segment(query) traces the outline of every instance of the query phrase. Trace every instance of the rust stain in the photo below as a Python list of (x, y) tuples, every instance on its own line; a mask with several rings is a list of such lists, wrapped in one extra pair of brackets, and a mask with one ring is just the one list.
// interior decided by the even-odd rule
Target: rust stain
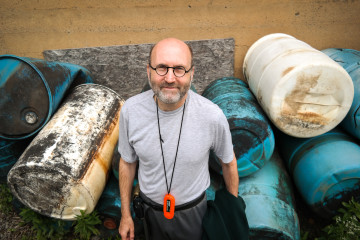
[(284, 72), (283, 70), (282, 77), (283, 77), (295, 68), (294, 66), (287, 68)]
[(108, 161), (102, 156), (101, 155), (100, 153), (97, 153), (94, 158), (96, 159), (96, 161), (102, 169), (105, 174), (108, 171), (109, 167)]
[[(97, 150), (93, 156), (91, 162), (92, 162), (91, 166), (95, 162), (99, 164), (105, 174), (108, 175), (108, 171), (110, 167), (114, 149), (116, 146), (117, 141), (118, 137), (119, 121), (120, 111), (123, 103), (121, 101), (119, 106), (113, 115), (112, 121), (103, 133), (99, 143), (97, 145)], [(85, 178), (87, 174), (84, 174), (81, 178)], [(84, 172), (84, 173), (89, 171), (90, 169)]]
[(95, 159), (100, 165), (103, 169), (105, 173), (107, 172), (111, 164), (112, 157), (117, 140), (117, 137), (113, 136), (118, 134), (118, 118), (119, 114), (116, 114), (116, 116), (113, 120), (109, 128), (106, 132), (107, 133), (104, 137), (98, 153), (95, 155)]
[[(85, 179), (90, 173), (93, 166), (94, 162), (98, 162), (100, 166), (102, 166), (104, 170), (104, 173), (108, 174), (109, 165), (110, 167), (113, 152), (118, 136), (118, 126), (120, 111), (124, 101), (118, 100), (117, 103), (112, 106), (113, 109), (110, 115), (109, 120), (111, 119), (111, 122), (109, 121), (104, 128), (104, 131), (94, 141), (94, 146), (91, 150), (90, 159), (89, 164), (82, 169), (82, 173), (79, 178), (81, 180)], [(110, 161), (109, 158), (109, 153), (110, 155)], [(101, 158), (102, 160), (97, 161)]]
[[(317, 85), (317, 82), (321, 75), (321, 73), (314, 75), (308, 75), (302, 74), (298, 75), (296, 85), (290, 94), (288, 94), (284, 100), (284, 103), (281, 112), (281, 118), (277, 121), (283, 125), (294, 125), (305, 128), (319, 128), (328, 123), (328, 119), (321, 115), (315, 112), (304, 112), (301, 107), (304, 105), (308, 105), (310, 103), (304, 103), (305, 98), (311, 89)], [(287, 70), (291, 71), (293, 69), (287, 69)]]

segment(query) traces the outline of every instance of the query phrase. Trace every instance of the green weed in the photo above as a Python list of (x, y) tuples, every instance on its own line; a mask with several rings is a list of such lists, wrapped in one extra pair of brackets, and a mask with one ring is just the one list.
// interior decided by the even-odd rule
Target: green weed
[(360, 240), (360, 203), (356, 202), (353, 197), (348, 203), (344, 202), (341, 204), (345, 207), (338, 210), (339, 214), (333, 217), (333, 223), (329, 225), (322, 229), (324, 235), (314, 239), (316, 240), (329, 240), (327, 239), (336, 240)]
[(8, 213), (12, 211), (13, 210), (12, 205), (13, 196), (12, 195), (10, 191), (10, 190), (6, 184), (0, 184), (0, 211), (4, 213)]
[(41, 215), (28, 208), (25, 208), (21, 210), (20, 215), (22, 218), (23, 223), (21, 224), (30, 224), (32, 225), (32, 229), (36, 234), (36, 239), (40, 240), (44, 240), (48, 239), (52, 240), (63, 239), (66, 234), (69, 233), (69, 229), (66, 228), (66, 224), (64, 221), (55, 219)]
[(102, 223), (96, 211), (93, 211), (93, 212), (89, 214), (85, 214), (85, 211), (80, 210), (81, 214), (76, 217), (76, 220), (73, 225), (75, 234), (81, 238), (79, 239), (84, 239), (89, 240), (92, 235), (99, 235), (100, 233), (99, 231), (95, 226)]

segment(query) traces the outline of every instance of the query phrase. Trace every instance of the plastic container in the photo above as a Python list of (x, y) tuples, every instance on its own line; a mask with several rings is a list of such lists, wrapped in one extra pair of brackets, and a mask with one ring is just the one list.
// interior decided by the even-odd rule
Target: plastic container
[(290, 175), (292, 176), (299, 192), (305, 201), (315, 213), (324, 218), (329, 218), (337, 214), (337, 210), (342, 207), (341, 202), (349, 201), (353, 195), (357, 201), (360, 201), (360, 147), (353, 138), (336, 128), (336, 129), (316, 137), (304, 139), (291, 137), (285, 134), (280, 133), (276, 136), (279, 143), (279, 149), (288, 167)]
[(8, 175), (8, 184), (13, 194), (26, 206), (43, 215), (66, 220), (74, 220), (82, 209), (86, 213), (92, 212), (105, 186), (115, 146), (118, 139), (118, 124), (120, 110), (124, 101), (112, 90), (103, 86), (95, 84), (83, 84), (75, 88), (52, 118), (34, 139), (10, 171)]
[[(221, 108), (225, 115), (229, 123), (235, 155), (237, 159), (238, 172), (240, 177), (249, 175), (261, 169), (270, 158), (273, 152), (275, 143), (274, 135), (269, 122), (265, 114), (248, 88), (247, 84), (239, 79), (231, 77), (216, 80), (207, 86), (202, 95), (210, 100)], [(219, 173), (221, 173), (221, 163), (212, 153), (209, 163), (212, 168)]]
[(332, 129), (340, 123), (344, 118), (349, 110), (353, 100), (354, 92), (354, 87), (350, 76), (342, 67), (325, 54), (313, 48), (307, 44), (291, 36), (279, 33), (264, 36), (258, 40), (251, 46), (247, 52), (244, 61), (243, 70), (251, 90), (270, 119), (278, 129), (291, 136), (304, 138), (318, 136)]
[(344, 119), (340, 124), (340, 126), (353, 136), (360, 139), (360, 110), (359, 112), (360, 106), (360, 51), (349, 49), (345, 49), (332, 48), (323, 50), (322, 51), (345, 69), (349, 74), (352, 79), (354, 87), (354, 98), (352, 104), (348, 113)]
[(67, 63), (45, 61), (40, 59), (19, 57), (11, 55), (0, 55), (0, 62), (0, 138), (7, 139), (24, 139), (34, 135), (48, 122), (57, 109), (69, 88), (84, 83), (92, 83), (93, 81), (89, 71), (81, 66)]
[(278, 152), (275, 150), (269, 162), (262, 169), (250, 176), (244, 178), (240, 178), (239, 189), (239, 195), (241, 195), (246, 204), (245, 212), (248, 220), (250, 231), (250, 239), (283, 239), (300, 240), (300, 229), (299, 220), (296, 212), (293, 192), (293, 188), (291, 184), (291, 180), (286, 171)]

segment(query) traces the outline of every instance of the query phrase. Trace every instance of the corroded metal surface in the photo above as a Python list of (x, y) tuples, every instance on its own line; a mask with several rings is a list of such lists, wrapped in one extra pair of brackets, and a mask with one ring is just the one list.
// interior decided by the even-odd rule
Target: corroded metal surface
[(56, 62), (48, 62), (41, 59), (25, 58), (9, 55), (1, 55), (0, 61), (0, 138), (9, 139), (22, 139), (30, 137), (39, 131), (48, 121), (55, 112), (68, 90), (68, 89), (81, 83), (92, 83), (93, 81), (89, 72), (82, 67), (72, 64)]
[(82, 84), (73, 90), (53, 117), (35, 138), (8, 174), (8, 181), (11, 191), (23, 204), (44, 215), (62, 219), (72, 220), (83, 210), (88, 213), (93, 210), (104, 188), (118, 136), (118, 119), (123, 100), (112, 90), (100, 85), (92, 84)]

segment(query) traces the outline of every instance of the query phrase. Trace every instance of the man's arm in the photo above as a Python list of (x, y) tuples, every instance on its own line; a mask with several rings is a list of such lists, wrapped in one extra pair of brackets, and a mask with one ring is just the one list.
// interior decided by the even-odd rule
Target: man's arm
[(121, 202), (121, 219), (119, 229), (120, 234), (122, 239), (126, 239), (133, 240), (134, 238), (134, 223), (131, 214), (130, 209), (131, 195), (132, 189), (136, 168), (137, 162), (129, 163), (120, 158), (119, 167), (119, 182)]
[(237, 160), (234, 153), (234, 155), (233, 160), (229, 163), (223, 163), (221, 160), (222, 169), (226, 187), (228, 191), (236, 197), (238, 196), (239, 178), (237, 166)]

